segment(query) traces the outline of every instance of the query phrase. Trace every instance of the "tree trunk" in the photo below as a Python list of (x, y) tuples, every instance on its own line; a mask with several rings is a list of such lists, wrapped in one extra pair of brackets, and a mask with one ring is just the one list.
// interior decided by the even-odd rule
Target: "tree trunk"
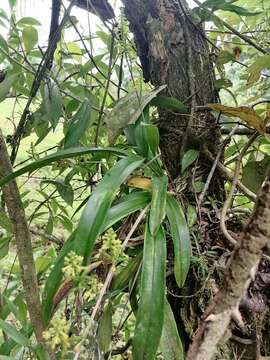
[(172, 178), (176, 178), (179, 174), (180, 166), (180, 157), (189, 149), (199, 149), (203, 146), (208, 147), (215, 154), (218, 147), (220, 134), (215, 120), (208, 111), (199, 110), (197, 106), (202, 106), (208, 103), (216, 102), (217, 96), (214, 86), (214, 74), (207, 42), (203, 29), (192, 22), (186, 0), (132, 0), (123, 0), (126, 15), (130, 23), (131, 29), (134, 35), (135, 41), (142, 66), (145, 81), (150, 81), (154, 86), (167, 85), (164, 95), (180, 99), (189, 109), (188, 115), (167, 111), (160, 111), (159, 125), (161, 142), (161, 148), (163, 159)]
[[(189, 11), (186, 0), (123, 0), (126, 15), (133, 33), (145, 80), (155, 86), (168, 85), (162, 94), (179, 99), (188, 107), (188, 114), (182, 114), (171, 111), (159, 110), (160, 145), (163, 159), (169, 174), (174, 181), (176, 185), (184, 178), (180, 168), (181, 159), (188, 149), (194, 149), (200, 150), (207, 148), (214, 156), (218, 153), (220, 142), (220, 132), (216, 119), (205, 108), (206, 103), (218, 102), (218, 95), (214, 86), (215, 77), (206, 36), (202, 27), (193, 23)], [(206, 304), (216, 289), (215, 282), (220, 283), (219, 275), (213, 281), (213, 288), (200, 291), (198, 289), (207, 287), (210, 281), (202, 280), (203, 284), (197, 280), (191, 270), (185, 289), (178, 290), (173, 278), (167, 278), (167, 286), (169, 294), (175, 293), (177, 297), (169, 295), (169, 300), (172, 306), (180, 331), (185, 339), (188, 348), (192, 336), (197, 328), (199, 319), (206, 307)], [(184, 181), (194, 177), (194, 172), (198, 173), (204, 182), (207, 178), (211, 164), (200, 151), (200, 156), (191, 176), (186, 177)], [(214, 175), (209, 191), (212, 197), (221, 200), (223, 199), (224, 191), (222, 179)], [(220, 233), (219, 229), (212, 234), (211, 244), (204, 239), (208, 236), (206, 227), (205, 234), (201, 234), (201, 251), (206, 252), (219, 244)], [(242, 352), (244, 346), (240, 344), (240, 349), (235, 349), (235, 345), (222, 347), (216, 359), (231, 359), (234, 351), (238, 353)], [(186, 187), (184, 194), (189, 203), (195, 200), (194, 191), (190, 192), (190, 187)], [(168, 244), (169, 259), (171, 257), (170, 244)], [(189, 295), (184, 300), (183, 295)], [(205, 203), (201, 207), (208, 207)], [(177, 298), (180, 293), (181, 299)]]

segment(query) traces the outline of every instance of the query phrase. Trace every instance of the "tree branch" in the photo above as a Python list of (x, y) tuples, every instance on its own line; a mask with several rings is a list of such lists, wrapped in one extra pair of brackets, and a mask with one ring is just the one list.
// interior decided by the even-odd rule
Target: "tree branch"
[(193, 342), (188, 352), (186, 360), (211, 360), (216, 352), (219, 343), (225, 335), (227, 329), (231, 320), (236, 318), (241, 321), (241, 316), (238, 309), (240, 301), (249, 285), (254, 278), (262, 255), (262, 250), (269, 243), (270, 233), (270, 177), (269, 175), (258, 196), (254, 211), (244, 231), (239, 247), (232, 254), (225, 276), (223, 285), (208, 308), (193, 339)]
[(93, 13), (99, 17), (102, 21), (106, 21), (114, 18), (115, 16), (114, 11), (112, 7), (108, 2), (107, 0), (77, 0), (77, 1), (76, 5), (81, 8), (88, 11)]
[[(33, 255), (30, 232), (27, 224), (24, 210), (17, 184), (15, 180), (13, 180), (3, 187), (3, 192), (9, 215), (13, 228), (17, 248), (17, 252), (21, 270), (26, 302), (32, 326), (38, 342), (44, 345), (43, 332), (44, 328), (43, 326), (41, 312), (41, 306), (35, 266)], [(8, 174), (12, 172), (12, 167), (6, 145), (2, 134), (0, 131), (0, 178), (4, 177)]]

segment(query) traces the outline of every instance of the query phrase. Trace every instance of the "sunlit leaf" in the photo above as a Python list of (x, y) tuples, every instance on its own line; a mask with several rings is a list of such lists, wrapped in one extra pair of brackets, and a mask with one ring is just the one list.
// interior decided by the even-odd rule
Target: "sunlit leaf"
[(27, 25), (41, 26), (42, 25), (36, 18), (30, 17), (25, 17), (21, 18), (17, 23), (17, 26), (22, 27), (23, 27)]
[(25, 48), (26, 52), (29, 53), (37, 43), (38, 41), (38, 33), (34, 26), (26, 26), (23, 28), (22, 35), (23, 41)]
[(80, 62), (82, 57), (82, 52), (79, 45), (75, 42), (68, 42), (66, 45), (68, 51), (72, 58), (78, 62)]
[(109, 138), (111, 145), (124, 128), (131, 124), (134, 124), (139, 117), (142, 113), (144, 109), (154, 97), (156, 97), (158, 93), (165, 89), (166, 86), (164, 85), (150, 92), (146, 93), (139, 94), (138, 92), (132, 92), (125, 96), (118, 101), (105, 119), (108, 129), (109, 134)]

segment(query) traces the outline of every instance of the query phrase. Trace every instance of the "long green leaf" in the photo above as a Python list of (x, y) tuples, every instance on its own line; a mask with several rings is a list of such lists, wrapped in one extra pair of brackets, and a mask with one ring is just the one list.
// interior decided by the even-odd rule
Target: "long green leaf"
[(108, 213), (104, 227), (103, 231), (109, 228), (123, 218), (145, 207), (151, 201), (151, 196), (149, 192), (143, 191), (138, 192), (133, 192), (123, 197), (120, 202), (111, 207)]
[(177, 284), (181, 288), (184, 284), (189, 270), (190, 264), (191, 246), (188, 226), (182, 209), (180, 205), (171, 195), (167, 195), (167, 200), (166, 211), (168, 219), (170, 224), (171, 234), (173, 239), (174, 249), (174, 273)]
[(175, 320), (175, 319), (169, 303), (166, 299), (165, 303), (164, 320), (161, 339), (159, 348), (165, 360), (184, 360), (184, 352), (182, 342), (180, 338)]
[[(43, 317), (46, 323), (50, 317), (51, 313), (53, 298), (58, 289), (62, 279), (62, 272), (61, 270), (63, 266), (65, 257), (73, 248), (73, 244), (75, 237), (75, 232), (73, 232), (68, 239), (63, 247), (59, 256), (55, 264), (53, 269), (50, 274), (47, 282), (45, 288), (43, 296), (44, 299), (43, 304)], [(151, 197), (149, 192), (134, 192), (124, 197), (122, 201), (110, 208), (102, 232), (109, 228), (117, 222), (123, 218), (136, 211), (146, 206), (150, 201)]]
[(165, 215), (166, 205), (166, 194), (167, 190), (168, 180), (167, 176), (162, 176), (164, 177), (153, 177), (152, 180), (152, 200), (149, 221), (149, 227), (150, 233), (154, 236), (155, 236), (163, 220)]
[(173, 97), (159, 96), (155, 97), (157, 98), (152, 99), (150, 105), (156, 106), (163, 109), (168, 109), (184, 113), (188, 113), (188, 109), (187, 106), (177, 99)]
[(45, 325), (47, 325), (52, 313), (53, 307), (53, 300), (56, 293), (61, 283), (63, 276), (62, 269), (64, 265), (64, 261), (65, 257), (69, 252), (73, 250), (74, 241), (76, 233), (75, 230), (70, 236), (64, 245), (55, 263), (53, 268), (50, 273), (46, 282), (43, 294), (42, 310), (42, 314), (43, 320)]
[(123, 268), (120, 272), (116, 273), (115, 277), (113, 279), (111, 289), (114, 290), (119, 290), (123, 289), (128, 286), (129, 282), (133, 277), (135, 275), (142, 260), (142, 252), (135, 257), (131, 260), (129, 261), (128, 265)]
[(90, 257), (96, 240), (100, 233), (103, 231), (108, 212), (114, 197), (120, 186), (133, 171), (143, 163), (144, 160), (135, 155), (131, 155), (119, 161), (109, 172), (107, 172), (103, 179), (91, 195), (80, 219), (78, 228), (70, 240), (65, 246), (60, 255), (46, 283), (44, 292), (43, 311), (43, 318), (46, 325), (51, 315), (53, 303), (53, 298), (61, 282), (62, 276), (63, 276), (62, 271), (65, 256), (72, 250), (76, 252), (76, 254), (83, 256), (83, 265), (86, 265)]
[(30, 347), (31, 347), (31, 343), (29, 339), (27, 338), (21, 333), (13, 326), (1, 319), (0, 320), (0, 328), (11, 338), (17, 343), (23, 346)]
[(112, 337), (112, 319), (113, 311), (111, 303), (109, 303), (105, 308), (101, 317), (99, 321), (98, 329), (97, 333), (98, 343), (103, 353), (107, 352), (109, 349)]
[(154, 360), (159, 344), (162, 331), (164, 316), (165, 289), (166, 251), (166, 243), (164, 231), (161, 227), (156, 236), (152, 236), (149, 229), (149, 225), (147, 223), (145, 230), (144, 250), (141, 280), (140, 299), (139, 308), (137, 313), (136, 326), (133, 341), (133, 360)]
[(126, 156), (126, 151), (110, 147), (106, 148), (82, 147), (83, 148), (72, 148), (59, 151), (45, 157), (26, 166), (25, 166), (1, 179), (0, 180), (0, 186), (4, 185), (15, 178), (21, 175), (29, 172), (30, 173), (37, 169), (44, 167), (56, 161), (68, 158), (73, 158), (85, 155), (91, 153), (98, 153), (106, 155), (106, 154), (110, 153), (114, 154), (118, 156)]
[(83, 264), (86, 265), (90, 257), (97, 237), (103, 229), (108, 211), (119, 187), (135, 169), (139, 167), (144, 162), (139, 156), (131, 155), (121, 160), (108, 172), (106, 174), (98, 186), (92, 194), (82, 214), (76, 234), (76, 238), (74, 244), (74, 249), (76, 253), (83, 256), (84, 258)]
[[(77, 112), (72, 120), (69, 125), (67, 132), (65, 136), (64, 145), (65, 148), (70, 148), (77, 145), (82, 136), (90, 125), (91, 116), (91, 106), (89, 101), (84, 101)], [(93, 119), (94, 121), (94, 116)]]

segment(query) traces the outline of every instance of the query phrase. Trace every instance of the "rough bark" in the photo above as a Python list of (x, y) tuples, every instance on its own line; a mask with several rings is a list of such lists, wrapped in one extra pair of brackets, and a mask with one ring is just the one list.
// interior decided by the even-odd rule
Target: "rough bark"
[[(38, 342), (44, 345), (43, 332), (44, 331), (41, 313), (41, 306), (39, 294), (39, 291), (31, 242), (31, 238), (25, 215), (24, 209), (16, 181), (14, 180), (3, 187), (3, 193), (9, 215), (12, 225), (17, 248), (17, 252), (21, 270), (24, 290), (27, 307), (29, 313), (32, 326)], [(10, 161), (8, 152), (2, 135), (0, 131), (0, 178), (4, 177), (12, 172), (12, 167)]]
[(240, 301), (251, 282), (254, 278), (261, 258), (263, 248), (269, 247), (270, 231), (270, 226), (269, 222), (270, 216), (270, 178), (269, 176), (258, 196), (257, 202), (252, 216), (244, 231), (240, 245), (232, 254), (222, 287), (205, 313), (202, 321), (193, 339), (193, 343), (188, 352), (187, 360), (208, 360), (212, 359), (217, 349), (217, 346), (224, 336), (232, 318), (241, 323), (241, 316), (239, 312), (239, 307)]
[(169, 111), (159, 111), (160, 119), (159, 124), (161, 140), (161, 149), (164, 161), (172, 177), (177, 177), (179, 173), (180, 156), (184, 154), (187, 149), (194, 148), (200, 148), (204, 144), (215, 153), (219, 142), (219, 131), (214, 119), (207, 111), (198, 111), (197, 106), (216, 101), (216, 92), (214, 88), (214, 75), (207, 42), (203, 29), (192, 22), (186, 0), (150, 0), (146, 1), (140, 0), (123, 0), (126, 15), (129, 21), (134, 36), (144, 75), (145, 81), (150, 81), (154, 86), (167, 85), (164, 95), (175, 97), (183, 102), (188, 106), (189, 114), (185, 115)]

